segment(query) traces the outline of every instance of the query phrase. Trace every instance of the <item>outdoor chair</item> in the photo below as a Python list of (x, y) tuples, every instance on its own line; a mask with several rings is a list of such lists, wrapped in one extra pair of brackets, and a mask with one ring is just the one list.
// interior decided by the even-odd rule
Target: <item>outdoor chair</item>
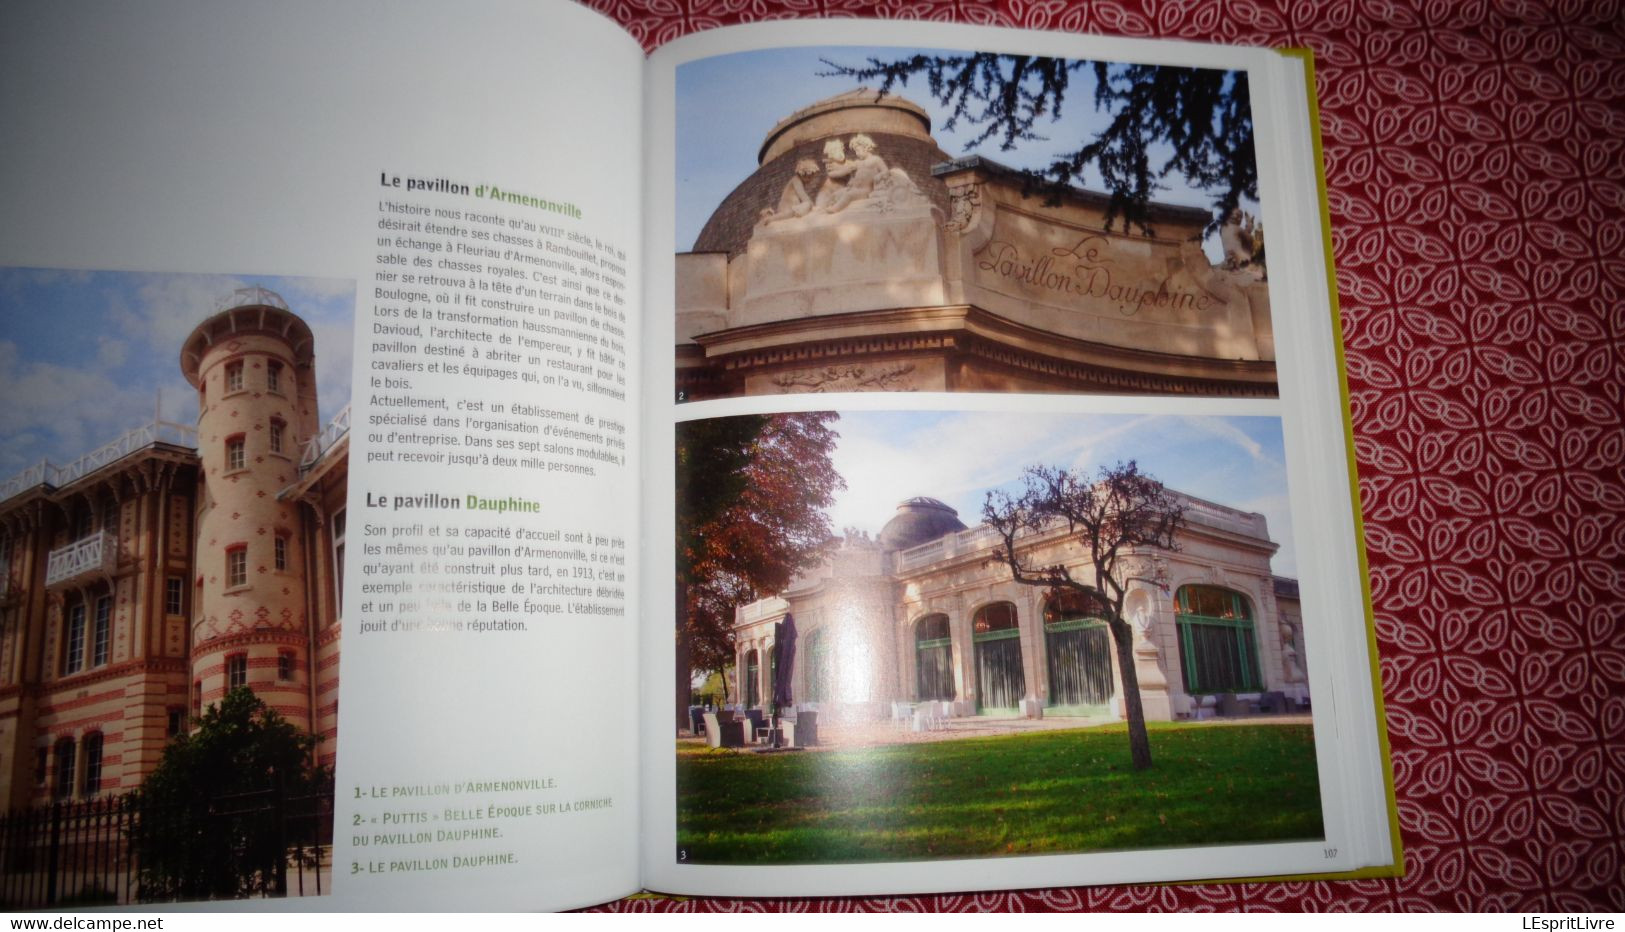
[(806, 747), (818, 745), (817, 720), (817, 712), (809, 710), (799, 710), (794, 718), (781, 720), (785, 746), (794, 747)]
[(703, 715), (708, 745), (713, 748), (736, 748), (744, 746), (744, 724), (737, 721), (719, 721), (716, 713), (708, 712)]
[(748, 709), (743, 713), (746, 724), (747, 743), (757, 743), (759, 730), (766, 727), (765, 716), (763, 710), (759, 708)]
[(1217, 698), (1213, 695), (1206, 695), (1195, 698), (1192, 714), (1194, 720), (1204, 720), (1213, 718), (1216, 713)]
[(894, 728), (905, 730), (909, 728), (914, 716), (915, 704), (906, 702), (895, 701), (891, 702), (891, 722)]
[(931, 731), (940, 730), (942, 726), (941, 702), (929, 701), (915, 705), (913, 720), (913, 731)]

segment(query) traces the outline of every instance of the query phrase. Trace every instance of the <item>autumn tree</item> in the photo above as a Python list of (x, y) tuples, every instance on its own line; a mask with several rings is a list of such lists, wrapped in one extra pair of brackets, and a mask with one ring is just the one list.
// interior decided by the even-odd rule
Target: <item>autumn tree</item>
[(1151, 234), (1149, 203), (1167, 175), (1179, 174), (1192, 187), (1214, 197), (1210, 234), (1247, 198), (1256, 201), (1258, 180), (1247, 72), (1116, 63), (982, 52), (938, 55), (918, 54), (887, 61), (872, 57), (861, 67), (826, 61), (831, 74), (880, 83), (881, 94), (922, 76), (932, 97), (950, 112), (943, 128), (953, 131), (961, 122), (979, 128), (966, 150), (994, 140), (1002, 151), (1013, 151), (1020, 143), (1043, 139), (1042, 128), (1061, 119), (1064, 104), (1077, 98), (1083, 72), (1093, 73), (1093, 107), (1106, 115), (1105, 126), (1045, 167), (1028, 170), (1029, 179), (1054, 197), (1081, 178), (1090, 165), (1098, 170), (1110, 197), (1105, 224), (1108, 230), (1118, 218)]
[[(1115, 648), (1122, 681), (1133, 768), (1150, 768), (1152, 760), (1133, 653), (1133, 628), (1123, 615), (1124, 603), (1133, 581), (1153, 582), (1148, 563), (1156, 551), (1177, 551), (1176, 533), (1183, 523), (1184, 505), (1157, 480), (1141, 472), (1134, 461), (1101, 468), (1094, 478), (1066, 469), (1031, 466), (1022, 475), (1023, 489), (1014, 496), (998, 490), (986, 494), (982, 518), (1001, 538), (990, 561), (1006, 565), (1018, 583), (1082, 595), (1106, 622)], [(1033, 538), (1063, 530), (1065, 540), (1076, 542), (1090, 559), (1078, 572), (1063, 562), (1040, 562)], [(1060, 555), (1059, 548), (1045, 548), (1043, 553)]]
[(734, 661), (733, 619), (735, 607), (787, 588), (795, 571), (816, 558), (833, 540), (826, 511), (845, 484), (829, 460), (837, 435), (830, 426), (839, 416), (833, 412), (807, 412), (700, 420), (678, 424), (676, 468), (677, 498), (677, 683), (679, 727), (687, 727), (686, 709), (693, 673), (721, 671)]

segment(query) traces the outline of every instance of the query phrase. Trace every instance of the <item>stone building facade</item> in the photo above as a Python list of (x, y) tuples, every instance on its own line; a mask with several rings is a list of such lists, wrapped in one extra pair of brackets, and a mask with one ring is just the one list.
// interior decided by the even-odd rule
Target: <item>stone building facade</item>
[(246, 685), (298, 728), (320, 735), (319, 760), (331, 764), (336, 753), (340, 578), (342, 573), (348, 442), (348, 409), (324, 429), (318, 420), (313, 338), (309, 328), (274, 292), (254, 287), (238, 291), (192, 331), (181, 350), (181, 369), (198, 393), (199, 416), (195, 426), (155, 420), (63, 467), (42, 463), (0, 485), (0, 805), (9, 808), (130, 791), (155, 768), (167, 742), (231, 688)]
[[(797, 636), (790, 677), (795, 702), (815, 705), (824, 720), (871, 720), (888, 716), (893, 703), (943, 702), (949, 715), (1069, 716), (1110, 721), (1122, 717), (1121, 673), (1107, 628), (1083, 606), (1013, 581), (1005, 565), (988, 561), (999, 538), (989, 527), (965, 528), (951, 508), (932, 498), (905, 500), (877, 538), (849, 533), (826, 561), (802, 574), (780, 596), (741, 606), (736, 616), (735, 696), (751, 706), (766, 706), (772, 695), (775, 625), (792, 614)], [(1295, 702), (1309, 699), (1297, 583), (1271, 574), (1272, 543), (1263, 517), (1181, 494), (1186, 516), (1176, 550), (1140, 554), (1141, 574), (1160, 583), (1133, 582), (1124, 612), (1135, 628), (1134, 654), (1144, 711), (1150, 721), (1202, 716), (1222, 695), (1278, 693)], [(1086, 552), (1059, 530), (1027, 537), (1020, 546), (1040, 565), (1064, 563), (1078, 575), (1092, 565)]]
[(932, 139), (927, 112), (906, 99), (859, 88), (792, 113), (769, 132), (758, 155), (759, 168), (720, 203), (690, 251), (676, 256), (676, 385), (686, 398), (834, 391), (1040, 391), (1271, 396), (1277, 393), (1272, 322), (1262, 260), (1262, 231), (1238, 213), (1221, 230), (1226, 259), (1214, 264), (1200, 246), (1210, 215), (1201, 209), (1153, 203), (1149, 232), (1107, 228), (1108, 197), (1075, 189), (1054, 198), (1032, 191), (1025, 175), (979, 157), (953, 159)]

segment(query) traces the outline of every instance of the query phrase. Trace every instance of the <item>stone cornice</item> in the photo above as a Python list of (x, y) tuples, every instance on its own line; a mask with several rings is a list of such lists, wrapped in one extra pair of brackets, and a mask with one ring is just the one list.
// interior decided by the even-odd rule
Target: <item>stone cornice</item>
[(1071, 338), (1019, 324), (971, 305), (883, 309), (772, 322), (702, 334), (696, 337), (708, 360), (735, 374), (744, 370), (849, 362), (880, 355), (950, 354), (978, 359), (1052, 380), (1112, 391), (1239, 397), (1277, 397), (1276, 368), (1272, 361), (1213, 359), (1125, 348)]

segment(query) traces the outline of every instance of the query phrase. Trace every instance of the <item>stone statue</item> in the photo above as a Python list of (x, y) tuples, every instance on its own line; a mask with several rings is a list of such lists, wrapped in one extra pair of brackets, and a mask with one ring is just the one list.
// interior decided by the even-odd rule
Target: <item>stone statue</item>
[(831, 203), (841, 196), (847, 185), (847, 176), (852, 172), (847, 163), (845, 146), (840, 139), (831, 139), (825, 142), (823, 167), (826, 179), (815, 197), (815, 208), (827, 211)]
[(1263, 266), (1263, 228), (1252, 215), (1238, 208), (1231, 211), (1219, 229), (1221, 246), (1225, 257), (1224, 262), (1225, 267), (1233, 270)]
[(1132, 615), (1132, 623), (1142, 639), (1148, 639), (1152, 628), (1152, 617), (1146, 606), (1142, 604), (1136, 607)]
[(828, 178), (845, 181), (845, 186), (823, 209), (830, 213), (838, 213), (860, 202), (863, 207), (886, 211), (915, 206), (922, 202), (922, 196), (913, 182), (902, 169), (889, 167), (878, 153), (876, 144), (869, 135), (860, 133), (851, 138), (850, 147), (855, 159), (834, 164), (825, 163)]
[(776, 208), (763, 209), (757, 225), (763, 226), (806, 216), (815, 208), (815, 201), (807, 187), (822, 170), (813, 159), (805, 158), (797, 162), (794, 174), (782, 193)]
[(1302, 634), (1299, 622), (1287, 616), (1283, 616), (1281, 628), (1282, 651), (1284, 671), (1288, 682), (1303, 682), (1308, 679), (1305, 670), (1306, 660), (1302, 653), (1301, 644)]

